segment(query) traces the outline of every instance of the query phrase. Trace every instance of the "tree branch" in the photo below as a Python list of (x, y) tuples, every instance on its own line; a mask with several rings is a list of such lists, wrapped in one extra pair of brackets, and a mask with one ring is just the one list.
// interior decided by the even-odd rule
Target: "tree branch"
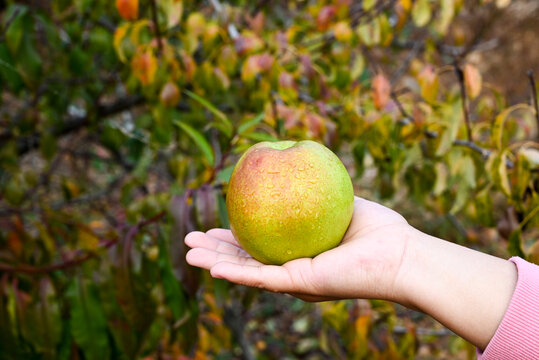
[[(79, 257), (56, 264), (44, 266), (35, 266), (23, 264), (15, 266), (12, 266), (4, 263), (0, 263), (0, 271), (14, 273), (39, 274), (43, 274), (59, 270), (63, 270), (77, 266), (92, 258), (99, 256), (99, 251), (107, 249), (116, 244), (120, 239), (120, 237), (115, 237), (104, 242), (99, 250), (94, 252), (89, 252)], [(166, 214), (166, 211), (163, 211), (148, 219), (142, 221), (128, 228), (125, 235), (126, 241), (128, 237), (134, 237), (143, 227), (156, 222), (163, 218)]]
[[(129, 109), (134, 106), (142, 104), (144, 102), (144, 98), (139, 95), (134, 95), (121, 98), (110, 104), (97, 104), (96, 115), (98, 117), (103, 117), (110, 116), (125, 110)], [(33, 134), (17, 138), (13, 132), (8, 131), (1, 134), (0, 139), (0, 147), (8, 141), (15, 138), (17, 142), (17, 150), (20, 155), (24, 154), (39, 147), (42, 135), (40, 132), (34, 132)], [(63, 126), (53, 128), (50, 130), (53, 136), (58, 137), (65, 135), (78, 130), (89, 124), (90, 118), (88, 115), (82, 116), (73, 116), (75, 115), (66, 117)]]

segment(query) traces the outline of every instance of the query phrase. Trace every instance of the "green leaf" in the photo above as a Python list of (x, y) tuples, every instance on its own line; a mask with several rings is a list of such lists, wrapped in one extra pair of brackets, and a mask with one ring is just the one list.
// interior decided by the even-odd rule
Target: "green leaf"
[(144, 150), (140, 158), (136, 159), (136, 165), (132, 172), (133, 177), (139, 179), (142, 183), (147, 179), (148, 169), (154, 160), (154, 152), (148, 147), (144, 149)]
[(220, 129), (223, 130), (227, 136), (231, 137), (233, 132), (233, 126), (225, 114), (218, 109), (212, 104), (209, 101), (193, 92), (188, 90), (184, 90), (184, 93), (199, 103), (209, 111), (219, 120), (220, 120), (224, 127)]
[(458, 108), (456, 107), (457, 103), (452, 106), (444, 106), (441, 111), (441, 123), (445, 126), (445, 130), (440, 134), (440, 141), (438, 146), (436, 150), (436, 156), (440, 156), (446, 154), (452, 146), (454, 141), (457, 137), (460, 123), (460, 119), (456, 115)]
[(495, 222), (493, 212), (493, 205), (491, 193), (491, 187), (489, 186), (479, 192), (474, 198), (477, 221), (481, 224), (488, 227), (495, 225)]
[(217, 196), (218, 202), (218, 212), (221, 225), (224, 228), (230, 228), (225, 200), (222, 194), (218, 194)]
[(460, 211), (467, 204), (470, 199), (470, 193), (471, 193), (470, 189), (467, 185), (463, 184), (457, 187), (457, 191), (456, 196), (454, 199), (453, 205), (450, 210), (449, 213), (454, 214)]
[(510, 107), (504, 110), (499, 114), (497, 115), (493, 124), (492, 131), (492, 137), (498, 150), (502, 150), (503, 127), (505, 122), (511, 113), (516, 110), (521, 109), (527, 109), (533, 112), (535, 111), (530, 105), (524, 104), (518, 104)]
[[(25, 16), (27, 12), (27, 7), (19, 5), (10, 5), (7, 10), (3, 17), (4, 21), (3, 26), (8, 26), (5, 32), (5, 41), (9, 49), (13, 55), (17, 54), (24, 32), (30, 30), (29, 28), (28, 21), (29, 19)], [(7, 23), (8, 21), (12, 21), (8, 24)]]
[(513, 256), (518, 256), (524, 258), (525, 258), (525, 256), (522, 247), (522, 231), (520, 227), (519, 227), (510, 234), (508, 241), (508, 249), (509, 253)]
[(93, 63), (88, 57), (88, 53), (82, 50), (80, 46), (75, 46), (70, 50), (69, 55), (69, 69), (76, 75), (82, 75), (87, 74), (92, 67)]
[(440, 162), (435, 164), (435, 170), (436, 178), (434, 186), (432, 191), (434, 196), (439, 196), (446, 191), (446, 190), (448, 186), (448, 171), (445, 165), (445, 164)]
[(69, 323), (74, 340), (84, 353), (85, 359), (92, 360), (102, 360), (110, 358), (110, 347), (108, 339), (106, 319), (95, 290), (95, 285), (91, 284), (85, 286), (82, 280), (72, 282), (67, 292), (67, 296), (70, 306), (70, 313), (71, 315)]
[(238, 127), (238, 134), (242, 134), (249, 129), (254, 126), (261, 122), (264, 118), (264, 112), (261, 112), (252, 119), (242, 124)]
[(259, 132), (253, 132), (255, 133), (244, 134), (244, 137), (258, 142), (265, 141), (279, 141), (279, 139), (267, 133)]
[(201, 133), (196, 130), (189, 125), (185, 123), (178, 120), (174, 120), (174, 123), (184, 131), (186, 132), (188, 136), (192, 139), (201, 150), (206, 158), (210, 166), (214, 166), (214, 154), (212, 148), (208, 142)]
[(234, 169), (234, 165), (231, 165), (226, 167), (217, 173), (217, 180), (222, 181), (220, 182), (228, 183)]
[(23, 82), (16, 68), (12, 57), (5, 43), (0, 43), (0, 80), (8, 85), (13, 92), (18, 93), (23, 86)]
[(40, 54), (36, 51), (32, 33), (23, 35), (23, 39), (16, 57), (17, 66), (25, 81), (30, 86), (35, 86), (40, 80), (42, 73), (42, 60)]

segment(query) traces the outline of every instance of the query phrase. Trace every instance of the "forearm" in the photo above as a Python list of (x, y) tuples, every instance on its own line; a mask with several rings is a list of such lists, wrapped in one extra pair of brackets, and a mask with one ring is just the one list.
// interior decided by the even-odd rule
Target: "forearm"
[(408, 303), (433, 317), (449, 328), (481, 349), (485, 348), (494, 334), (504, 315), (512, 296), (517, 279), (517, 270), (511, 262), (454, 244), (413, 230), (408, 244), (406, 256), (399, 275), (403, 289), (403, 302)]

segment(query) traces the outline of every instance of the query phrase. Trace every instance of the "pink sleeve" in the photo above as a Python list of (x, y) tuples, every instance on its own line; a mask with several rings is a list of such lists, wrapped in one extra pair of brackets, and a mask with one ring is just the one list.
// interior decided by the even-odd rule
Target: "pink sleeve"
[(539, 359), (539, 266), (535, 265), (517, 257), (514, 257), (509, 260), (515, 264), (518, 272), (518, 278), (515, 290), (507, 310), (496, 332), (486, 348), (483, 352), (477, 351), (477, 356), (479, 360), (502, 359)]

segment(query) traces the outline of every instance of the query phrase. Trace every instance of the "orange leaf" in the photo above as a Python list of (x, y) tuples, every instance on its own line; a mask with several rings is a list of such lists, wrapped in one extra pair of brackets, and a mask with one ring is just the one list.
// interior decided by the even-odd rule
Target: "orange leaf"
[(466, 64), (463, 68), (465, 85), (467, 92), (471, 99), (475, 98), (480, 94), (482, 86), (482, 79), (481, 75), (476, 67), (470, 64)]
[(255, 33), (260, 34), (264, 28), (265, 20), (265, 16), (263, 12), (259, 11), (254, 17), (252, 17), (248, 14), (246, 15), (246, 19), (249, 26)]
[(391, 89), (390, 84), (387, 78), (381, 73), (378, 73), (374, 78), (372, 82), (372, 92), (373, 98), (376, 108), (380, 110), (385, 107), (389, 100), (390, 96)]
[(163, 104), (167, 106), (172, 106), (176, 105), (180, 98), (180, 92), (177, 85), (175, 83), (168, 81), (163, 87), (160, 93), (160, 99)]
[(14, 255), (19, 256), (22, 254), (22, 242), (20, 238), (18, 233), (14, 231), (11, 231), (8, 235), (8, 246)]
[(432, 103), (436, 101), (438, 93), (439, 83), (438, 77), (435, 70), (433, 66), (427, 65), (420, 73), (418, 76), (418, 80), (421, 88), (421, 95), (427, 102)]
[(122, 17), (126, 20), (136, 20), (138, 17), (138, 11), (139, 1), (137, 0), (116, 0), (116, 6), (118, 11)]
[(157, 68), (157, 60), (155, 56), (152, 51), (148, 50), (141, 53), (139, 52), (136, 54), (131, 63), (132, 70), (134, 74), (139, 80), (143, 85), (147, 85), (153, 82)]
[(351, 41), (350, 40), (352, 39), (353, 33), (352, 29), (348, 23), (349, 22), (343, 21), (341, 21), (334, 25), (333, 32), (335, 37), (338, 41), (346, 43)]
[(269, 71), (272, 67), (274, 63), (274, 57), (269, 54), (265, 53), (263, 54), (252, 55), (247, 58), (242, 67), (242, 72), (241, 77), (243, 81), (249, 82), (253, 80), (258, 74)]

